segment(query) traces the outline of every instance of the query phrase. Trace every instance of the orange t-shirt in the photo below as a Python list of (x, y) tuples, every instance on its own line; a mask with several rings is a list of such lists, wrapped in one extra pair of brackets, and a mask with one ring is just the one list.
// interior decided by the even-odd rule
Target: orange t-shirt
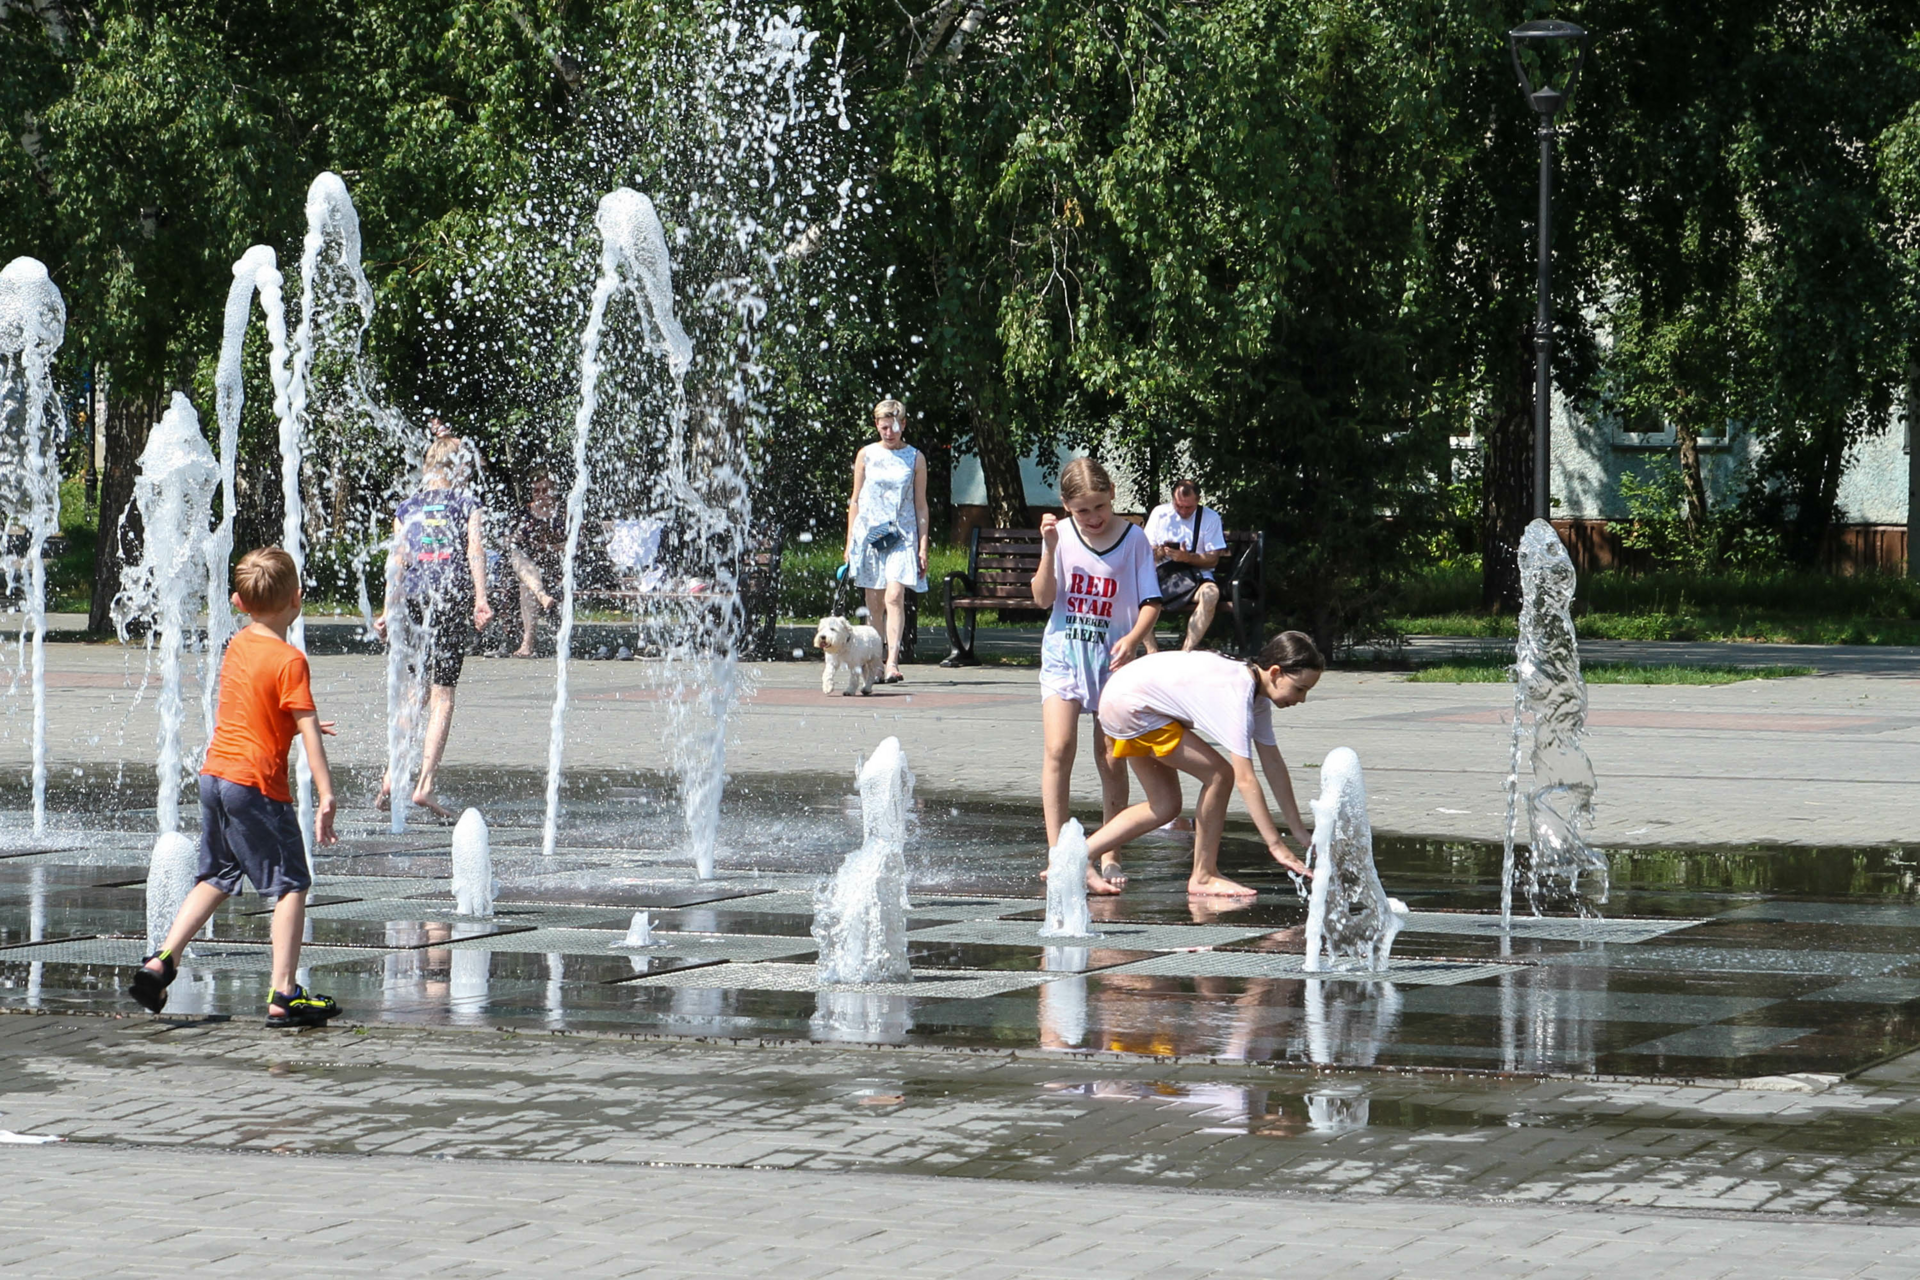
[(239, 632), (228, 644), (223, 663), (216, 727), (205, 757), (202, 773), (258, 789), (269, 798), (291, 803), (288, 779), (288, 752), (296, 731), (294, 712), (315, 710), (306, 655), (292, 645), (250, 627)]

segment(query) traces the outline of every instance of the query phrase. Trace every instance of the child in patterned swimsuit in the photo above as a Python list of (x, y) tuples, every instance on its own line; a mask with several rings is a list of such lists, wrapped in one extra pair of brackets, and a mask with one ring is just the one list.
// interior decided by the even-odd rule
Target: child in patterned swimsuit
[[(1076, 754), (1080, 715), (1098, 715), (1101, 692), (1109, 675), (1130, 660), (1150, 633), (1159, 613), (1159, 590), (1152, 549), (1139, 527), (1113, 514), (1114, 485), (1108, 473), (1094, 460), (1082, 457), (1062, 470), (1059, 489), (1069, 522), (1047, 514), (1041, 522), (1042, 552), (1031, 586), (1036, 603), (1051, 610), (1042, 643), (1040, 679), (1043, 717), (1042, 803), (1048, 844), (1054, 845), (1069, 814), (1071, 773)], [(1103, 797), (1103, 821), (1110, 821), (1128, 804), (1126, 768), (1112, 758), (1106, 735), (1095, 721), (1095, 750)], [(1110, 856), (1088, 871), (1089, 890), (1096, 893), (1117, 893), (1124, 881), (1117, 858)]]

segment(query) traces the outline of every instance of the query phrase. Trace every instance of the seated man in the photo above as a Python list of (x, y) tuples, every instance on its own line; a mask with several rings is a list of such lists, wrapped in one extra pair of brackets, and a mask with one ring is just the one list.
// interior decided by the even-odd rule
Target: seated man
[[(1200, 644), (1212, 624), (1220, 596), (1213, 572), (1227, 546), (1220, 514), (1200, 505), (1200, 492), (1195, 481), (1184, 477), (1174, 482), (1171, 503), (1156, 506), (1149, 516), (1144, 530), (1154, 551), (1161, 586), (1163, 614), (1192, 609), (1181, 650), (1192, 650)], [(1149, 652), (1158, 652), (1156, 640), (1150, 633), (1144, 645)]]

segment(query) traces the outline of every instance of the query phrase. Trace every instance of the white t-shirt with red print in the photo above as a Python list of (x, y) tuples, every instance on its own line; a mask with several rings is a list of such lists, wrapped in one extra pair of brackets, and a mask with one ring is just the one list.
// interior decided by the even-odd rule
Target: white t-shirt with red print
[(1123, 519), (1113, 543), (1102, 552), (1087, 546), (1071, 519), (1062, 519), (1054, 555), (1057, 591), (1041, 646), (1041, 694), (1080, 702), (1082, 711), (1095, 714), (1108, 675), (1113, 645), (1134, 628), (1143, 602), (1160, 598), (1151, 545), (1138, 527)]

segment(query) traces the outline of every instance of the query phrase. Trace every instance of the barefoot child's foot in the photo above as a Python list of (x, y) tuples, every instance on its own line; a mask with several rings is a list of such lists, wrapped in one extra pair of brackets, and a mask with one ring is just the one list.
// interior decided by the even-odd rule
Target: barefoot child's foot
[(437, 817), (450, 820), (454, 819), (458, 816), (450, 809), (438, 802), (433, 792), (420, 792), (416, 791), (412, 798), (412, 803), (416, 806), (427, 810)]
[(1257, 897), (1257, 891), (1217, 875), (1189, 877), (1188, 892), (1190, 897)]
[(378, 811), (385, 812), (390, 809), (391, 801), (391, 794), (389, 789), (383, 786), (376, 796), (372, 806)]
[(1120, 885), (1108, 881), (1096, 870), (1090, 867), (1087, 873), (1087, 886), (1089, 894), (1110, 896), (1119, 894), (1121, 890)]
[(1099, 863), (1098, 874), (1109, 884), (1117, 888), (1123, 886), (1127, 883), (1127, 877), (1118, 858), (1105, 858)]

